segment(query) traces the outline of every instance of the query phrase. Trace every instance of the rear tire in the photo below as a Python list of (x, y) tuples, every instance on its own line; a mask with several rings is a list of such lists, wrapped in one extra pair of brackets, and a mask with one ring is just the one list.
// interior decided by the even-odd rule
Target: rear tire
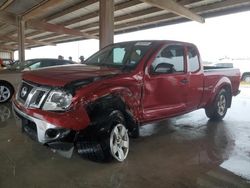
[(213, 103), (210, 107), (206, 108), (205, 110), (207, 117), (211, 119), (212, 120), (222, 120), (226, 114), (228, 106), (229, 100), (229, 96), (225, 89), (221, 89), (219, 93), (217, 95)]
[(0, 81), (0, 104), (3, 103), (8, 102), (12, 97), (14, 93), (14, 89), (12, 85), (5, 81)]

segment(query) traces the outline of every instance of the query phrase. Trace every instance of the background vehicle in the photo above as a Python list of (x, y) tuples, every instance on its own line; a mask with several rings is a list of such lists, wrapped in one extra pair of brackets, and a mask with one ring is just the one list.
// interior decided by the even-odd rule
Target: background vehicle
[(69, 64), (73, 64), (74, 62), (66, 60), (50, 59), (29, 59), (31, 60), (26, 60), (24, 66), (22, 67), (21, 68), (20, 63), (16, 63), (12, 65), (8, 65), (8, 69), (0, 70), (0, 103), (2, 103), (6, 102), (10, 100), (14, 92), (21, 80), (21, 76), (23, 71), (27, 71), (32, 70), (49, 67), (52, 66), (56, 66)]
[(241, 80), (245, 82), (250, 83), (250, 58), (241, 59), (239, 58), (234, 59), (228, 58), (224, 58), (226, 59), (222, 59), (215, 64), (215, 66), (219, 66), (221, 67), (223, 66), (239, 68), (241, 73)]
[(23, 75), (23, 82), (13, 102), (13, 107), (17, 117), (22, 120), (21, 125), (26, 132), (41, 143), (54, 149), (72, 152), (75, 145), (79, 154), (95, 160), (108, 160), (112, 157), (118, 161), (125, 161), (129, 151), (129, 137), (139, 137), (139, 126), (149, 122), (156, 121), (190, 112), (200, 108), (204, 108), (208, 117), (213, 120), (221, 120), (231, 106), (232, 96), (236, 96), (239, 92), (240, 74), (239, 70), (230, 68), (204, 69), (200, 62), (199, 52), (193, 44), (173, 41), (134, 41), (110, 45), (95, 54), (85, 61), (87, 66), (72, 66), (46, 69), (32, 72), (28, 72)]
[(2, 59), (3, 63), (3, 66), (6, 67), (10, 66), (14, 64), (14, 61), (11, 59)]

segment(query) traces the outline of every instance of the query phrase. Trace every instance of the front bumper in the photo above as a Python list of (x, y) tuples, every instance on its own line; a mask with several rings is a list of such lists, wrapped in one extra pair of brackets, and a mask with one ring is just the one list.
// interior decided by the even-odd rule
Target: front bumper
[[(36, 140), (40, 143), (48, 146), (53, 149), (65, 151), (71, 150), (74, 146), (75, 132), (71, 130), (67, 129), (64, 129), (52, 124), (47, 122), (44, 120), (33, 117), (23, 112), (13, 103), (13, 113), (16, 119), (17, 124), (21, 127), (23, 131), (27, 133), (32, 139)], [(59, 134), (53, 134), (56, 136), (50, 136), (49, 138), (47, 131), (50, 130), (54, 131)]]

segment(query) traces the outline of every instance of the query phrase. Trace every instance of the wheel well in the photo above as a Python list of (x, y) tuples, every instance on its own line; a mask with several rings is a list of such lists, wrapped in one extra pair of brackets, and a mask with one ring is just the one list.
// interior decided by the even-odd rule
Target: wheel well
[(0, 83), (6, 84), (6, 85), (10, 86), (10, 87), (14, 93), (15, 90), (11, 83), (7, 81), (3, 80), (0, 80)]
[[(113, 95), (109, 95), (100, 98), (88, 104), (86, 109), (92, 124), (94, 125), (99, 124), (99, 125), (106, 120), (108, 115), (114, 110), (118, 110), (122, 112), (124, 116), (126, 124), (126, 126), (129, 131), (133, 131), (138, 125), (131, 112), (129, 108), (120, 96)], [(101, 127), (105, 126), (106, 125), (102, 125)]]

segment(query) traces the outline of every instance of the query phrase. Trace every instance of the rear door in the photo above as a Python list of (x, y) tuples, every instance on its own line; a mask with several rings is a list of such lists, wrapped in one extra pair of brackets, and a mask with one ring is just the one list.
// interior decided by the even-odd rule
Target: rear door
[(187, 88), (186, 58), (185, 53), (184, 46), (175, 44), (169, 45), (163, 47), (159, 52), (152, 63), (146, 70), (150, 70), (145, 73), (144, 82), (144, 90), (143, 95), (142, 102), (144, 113), (144, 121), (163, 118), (182, 113), (186, 110)]
[(204, 76), (202, 67), (201, 67), (199, 54), (197, 49), (195, 46), (189, 45), (191, 46), (187, 46), (187, 58), (188, 86), (187, 84), (188, 89), (187, 102), (187, 110), (190, 111), (195, 109), (198, 108), (199, 104), (200, 104), (203, 92), (203, 80)]

